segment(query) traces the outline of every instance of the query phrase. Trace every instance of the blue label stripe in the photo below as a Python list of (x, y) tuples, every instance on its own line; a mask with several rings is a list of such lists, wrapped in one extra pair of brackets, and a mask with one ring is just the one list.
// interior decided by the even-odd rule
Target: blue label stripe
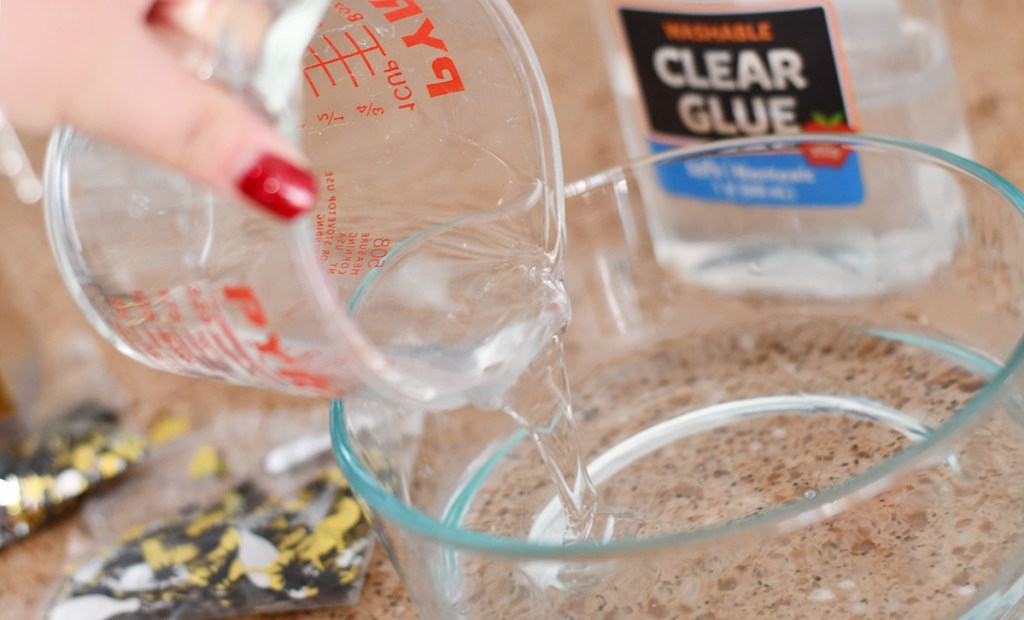
[[(825, 207), (834, 208), (859, 206), (864, 200), (864, 191), (857, 154), (851, 151), (841, 167), (812, 166), (801, 152), (709, 156), (670, 162), (658, 166), (658, 175), (665, 191), (671, 194), (714, 201), (770, 207)], [(659, 152), (674, 148), (663, 143), (651, 142), (652, 151)]]

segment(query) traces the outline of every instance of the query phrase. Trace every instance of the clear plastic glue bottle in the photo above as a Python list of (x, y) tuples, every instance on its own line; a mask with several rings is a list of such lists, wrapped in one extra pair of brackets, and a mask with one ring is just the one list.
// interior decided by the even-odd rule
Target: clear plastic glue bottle
[[(628, 153), (634, 158), (678, 147), (693, 147), (707, 141), (802, 132), (863, 132), (928, 144), (969, 158), (973, 152), (959, 102), (954, 71), (937, 0), (593, 0)], [(821, 152), (754, 158), (743, 167), (668, 171), (645, 181), (644, 191), (659, 259), (689, 278), (715, 288), (802, 295), (811, 290), (831, 296), (865, 296), (915, 283), (950, 261), (965, 226), (962, 201), (949, 184), (918, 171), (870, 170), (844, 153), (822, 147)], [(898, 218), (888, 206), (895, 200), (918, 203)], [(872, 222), (872, 226), (843, 226), (843, 217)]]

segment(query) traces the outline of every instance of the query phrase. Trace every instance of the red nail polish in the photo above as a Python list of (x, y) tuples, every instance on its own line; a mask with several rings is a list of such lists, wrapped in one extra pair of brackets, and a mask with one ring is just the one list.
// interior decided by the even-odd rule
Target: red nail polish
[(310, 173), (272, 154), (263, 154), (241, 177), (237, 183), (238, 190), (250, 199), (278, 216), (288, 219), (295, 217), (309, 210), (314, 206), (316, 198), (315, 180)]

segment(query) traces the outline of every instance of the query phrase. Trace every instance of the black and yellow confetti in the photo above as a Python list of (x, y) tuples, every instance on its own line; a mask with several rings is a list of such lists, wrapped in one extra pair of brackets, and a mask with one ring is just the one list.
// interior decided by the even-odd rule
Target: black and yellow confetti
[(121, 428), (117, 414), (109, 409), (86, 404), (71, 411), (50, 423), (35, 438), (19, 441), (0, 453), (0, 548), (27, 536), (49, 521), (74, 507), (84, 495), (119, 477), (146, 456), (147, 442), (144, 436), (125, 431)]
[(249, 482), (242, 484), (206, 509), (188, 508), (173, 520), (128, 532), (117, 546), (102, 556), (71, 569), (48, 616), (49, 620), (118, 620), (135, 618), (219, 617), (248, 613), (262, 613), (303, 608), (354, 604), (359, 596), (372, 543), (371, 528), (342, 475), (334, 468), (317, 475), (291, 499), (283, 502), (271, 497)]

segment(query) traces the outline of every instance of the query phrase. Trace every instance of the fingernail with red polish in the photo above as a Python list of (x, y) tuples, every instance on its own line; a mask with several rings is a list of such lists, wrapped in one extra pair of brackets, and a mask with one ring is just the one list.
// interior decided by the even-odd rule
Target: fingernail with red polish
[(263, 154), (241, 177), (237, 183), (238, 190), (252, 201), (281, 217), (291, 219), (313, 208), (316, 198), (315, 182), (313, 176), (308, 172), (281, 158), (271, 154)]

